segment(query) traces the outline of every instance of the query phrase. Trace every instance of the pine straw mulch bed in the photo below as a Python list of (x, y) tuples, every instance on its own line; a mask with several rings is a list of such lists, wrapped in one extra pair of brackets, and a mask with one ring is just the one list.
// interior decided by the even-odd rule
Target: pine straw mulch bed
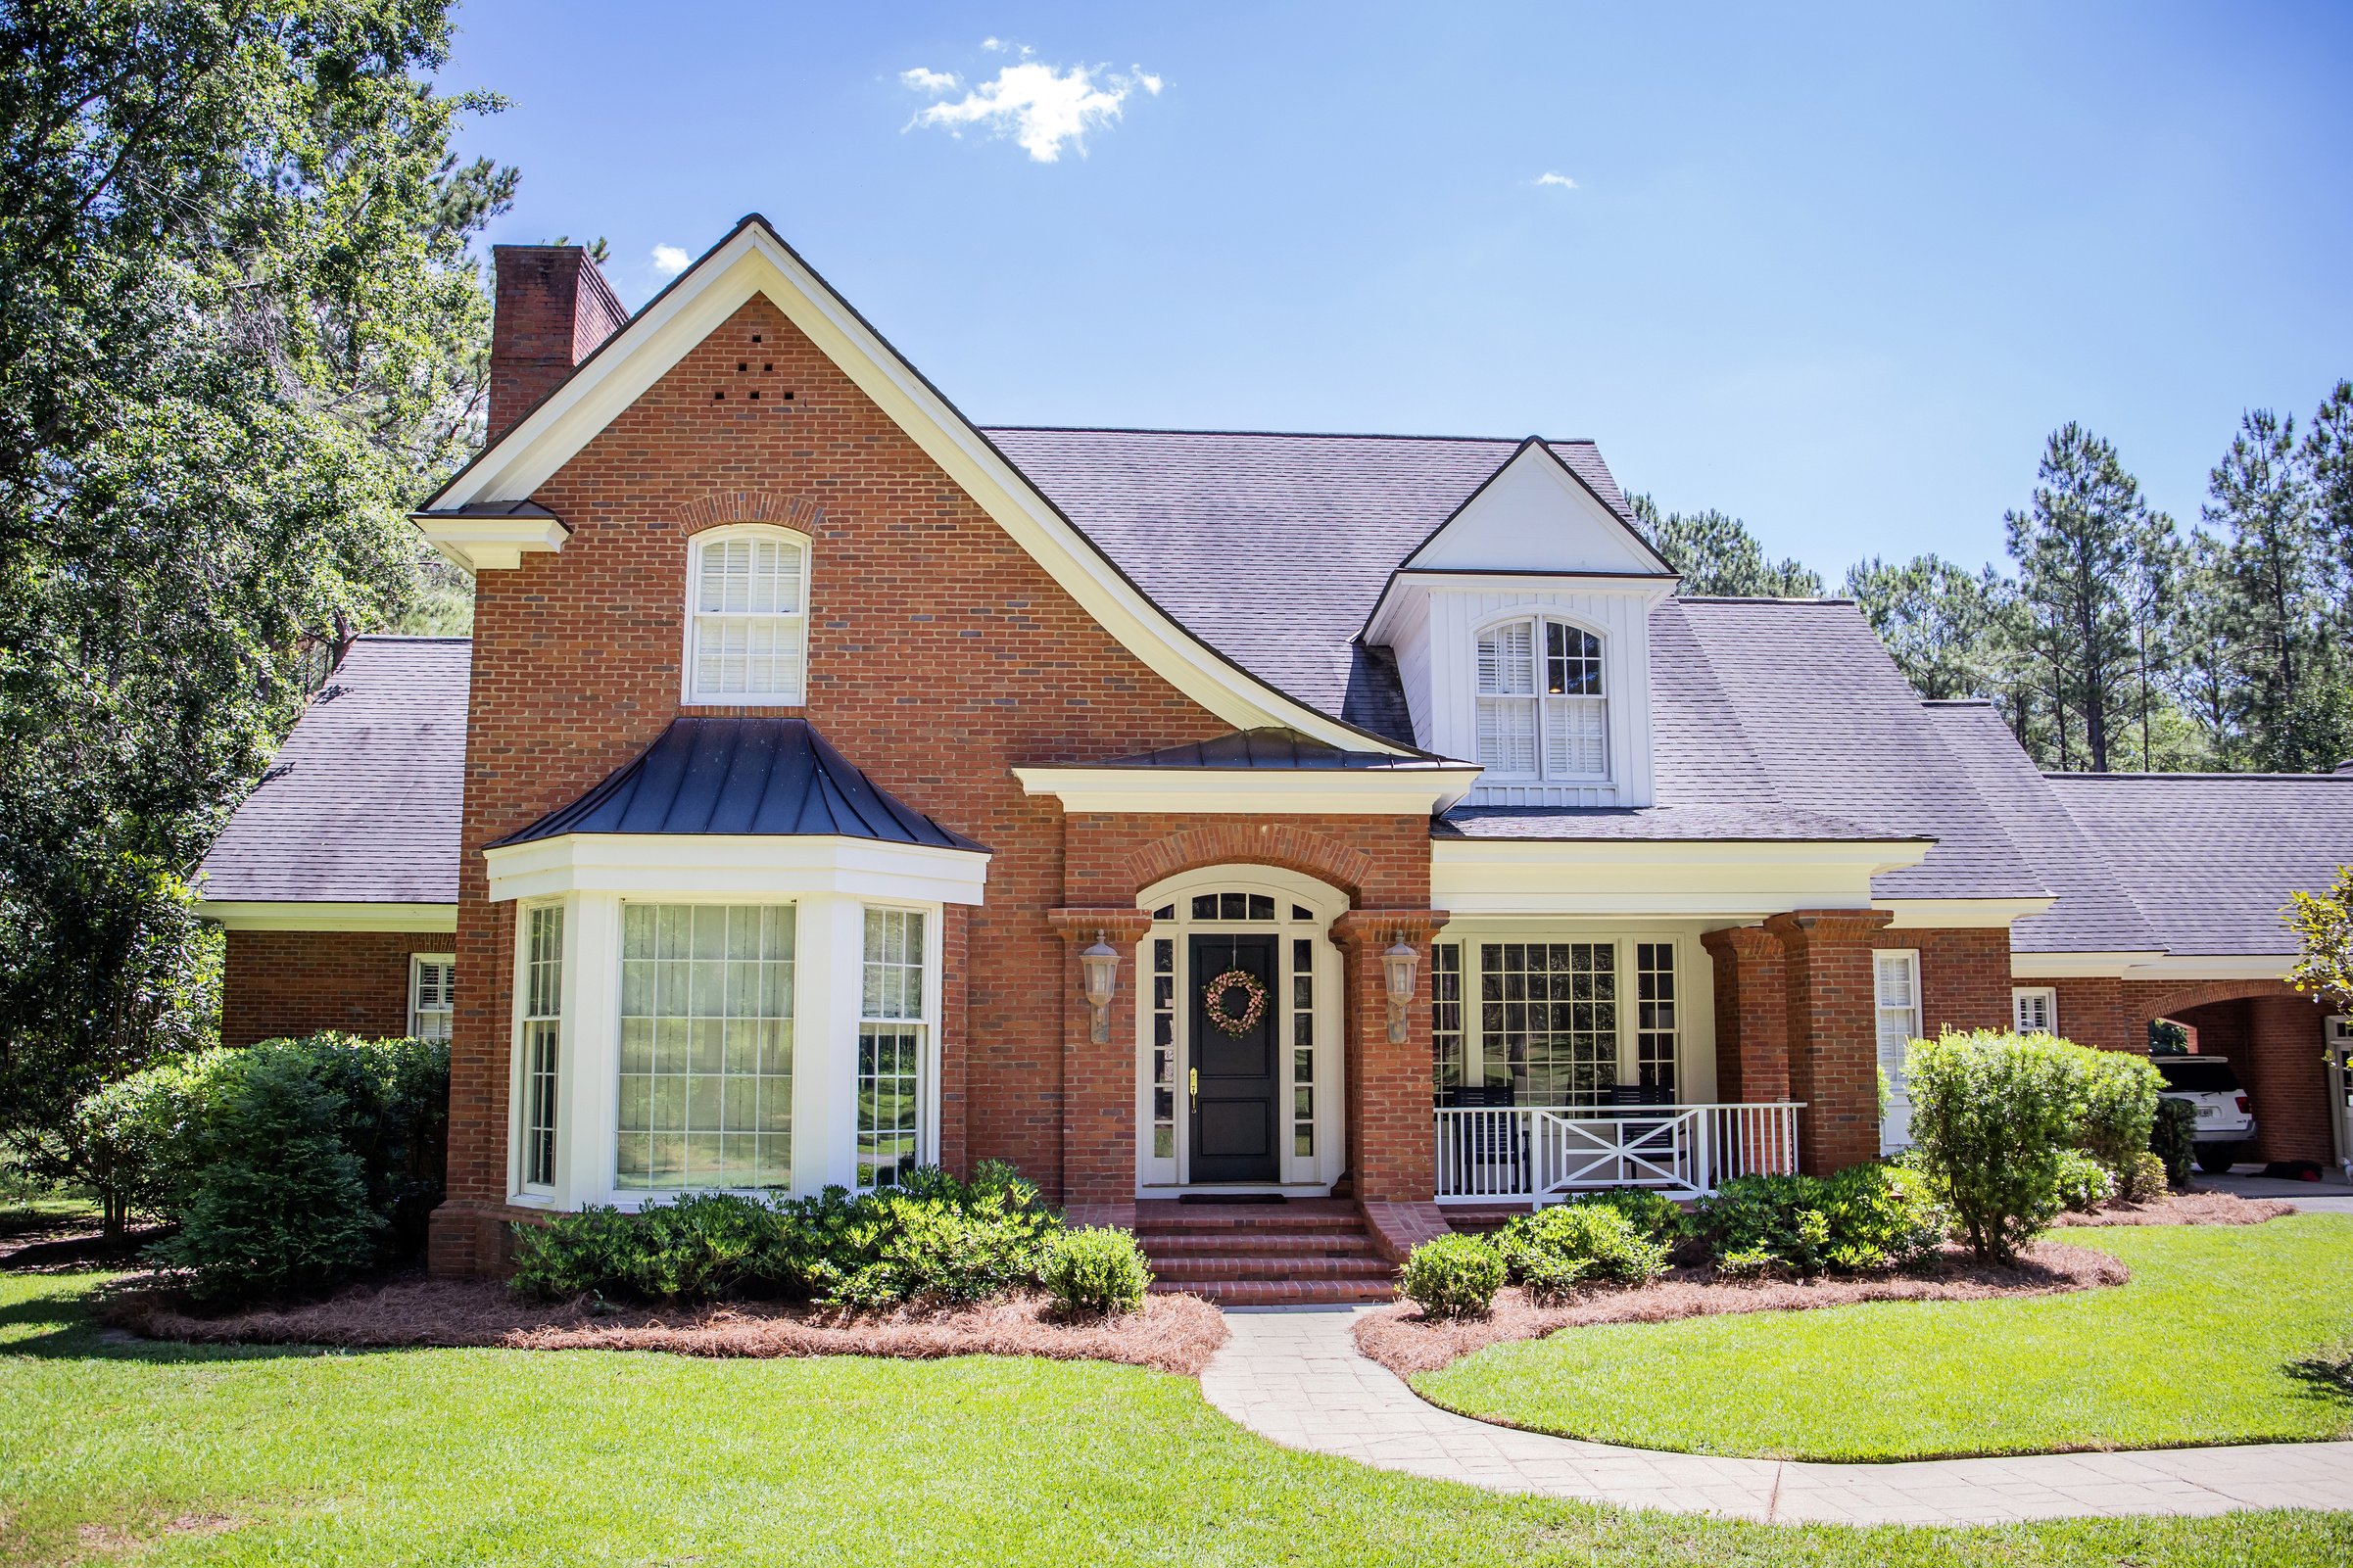
[(519, 1300), (498, 1283), (473, 1281), (414, 1280), (350, 1288), (319, 1302), (217, 1315), (195, 1315), (166, 1291), (126, 1290), (108, 1303), (107, 1315), (116, 1325), (150, 1338), (208, 1344), (293, 1345), (358, 1349), (486, 1347), (526, 1350), (631, 1350), (715, 1357), (767, 1357), (853, 1354), (915, 1358), (990, 1354), (1111, 1360), (1196, 1377), (1227, 1335), (1217, 1307), (1190, 1295), (1151, 1295), (1135, 1313), (1064, 1320), (1042, 1294), (1023, 1294), (971, 1305), (855, 1309), (788, 1303), (741, 1302), (662, 1307), (618, 1307), (590, 1300), (552, 1305)]
[(1963, 1248), (1947, 1247), (1928, 1265), (1905, 1273), (1853, 1278), (1721, 1280), (1707, 1264), (1680, 1264), (1653, 1285), (1634, 1288), (1601, 1286), (1557, 1305), (1539, 1305), (1517, 1286), (1504, 1289), (1485, 1317), (1425, 1319), (1417, 1307), (1403, 1302), (1361, 1314), (1353, 1329), (1365, 1354), (1402, 1377), (1436, 1369), (1496, 1343), (1544, 1337), (1563, 1328), (1613, 1323), (1657, 1323), (1695, 1316), (1812, 1308), (1869, 1302), (1976, 1300), (2041, 1295), (2123, 1284), (2130, 1277), (2126, 1264), (2109, 1254), (2048, 1241), (2029, 1243), (2016, 1268), (1977, 1263)]
[(2054, 1228), (2198, 1224), (2250, 1225), (2296, 1212), (2292, 1205), (2273, 1199), (2251, 1199), (2225, 1192), (2196, 1190), (2173, 1193), (2138, 1205), (2115, 1200), (2090, 1212), (2063, 1212), (2054, 1222)]

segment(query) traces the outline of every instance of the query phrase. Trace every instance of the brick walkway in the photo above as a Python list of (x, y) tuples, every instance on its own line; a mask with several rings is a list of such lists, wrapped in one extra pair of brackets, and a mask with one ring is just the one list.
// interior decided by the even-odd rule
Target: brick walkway
[(1770, 1521), (1959, 1525), (2085, 1515), (2209, 1514), (2254, 1507), (2353, 1508), (2353, 1442), (1856, 1464), (1779, 1462), (1659, 1452), (1514, 1431), (1444, 1411), (1422, 1401), (1399, 1378), (1359, 1354), (1350, 1330), (1355, 1308), (1227, 1311), (1231, 1337), (1202, 1376), (1204, 1394), (1226, 1416), (1277, 1443), (1431, 1478), (1622, 1506), (1733, 1515)]

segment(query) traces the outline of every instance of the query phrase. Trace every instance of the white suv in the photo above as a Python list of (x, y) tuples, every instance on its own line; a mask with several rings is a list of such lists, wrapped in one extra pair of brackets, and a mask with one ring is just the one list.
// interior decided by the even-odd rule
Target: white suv
[(2186, 1102), (2194, 1109), (2193, 1157), (2200, 1169), (2211, 1174), (2227, 1173), (2233, 1164), (2248, 1156), (2257, 1127), (2248, 1098), (2226, 1058), (2186, 1055), (2151, 1058), (2166, 1081), (2162, 1096)]

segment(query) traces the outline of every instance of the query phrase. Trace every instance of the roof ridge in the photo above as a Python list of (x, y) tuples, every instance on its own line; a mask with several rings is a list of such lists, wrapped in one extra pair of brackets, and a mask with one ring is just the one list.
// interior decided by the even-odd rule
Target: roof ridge
[(2332, 782), (2353, 783), (2353, 772), (2138, 772), (2111, 771), (2106, 773), (2041, 770), (2042, 778), (2052, 781), (2206, 782)]
[[(1276, 439), (1371, 440), (1431, 442), (1483, 443), (1516, 447), (1531, 438), (1502, 436), (1364, 431), (1336, 431), (1091, 425), (1000, 424), (980, 424), (983, 431), (1041, 433), (1255, 437)], [(1547, 447), (1574, 446), (1599, 447), (1595, 438), (1536, 437)]]
[(1676, 599), (1683, 603), (1801, 605), (1810, 606), (1851, 605), (1859, 602), (1850, 595), (1828, 595), (1809, 597), (1800, 597), (1772, 595), (1707, 594), (1676, 594)]
[(352, 641), (435, 642), (469, 643), (472, 640), (469, 634), (464, 636), (445, 634), (413, 634), (382, 632), (356, 634)]

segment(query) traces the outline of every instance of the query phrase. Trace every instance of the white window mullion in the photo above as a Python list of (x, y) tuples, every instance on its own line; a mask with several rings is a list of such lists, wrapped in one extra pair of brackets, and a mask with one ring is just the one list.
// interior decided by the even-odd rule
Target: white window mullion
[(1874, 953), (1875, 1006), (1878, 1065), (1888, 1090), (1883, 1111), (1881, 1142), (1883, 1154), (1896, 1152), (1909, 1146), (1909, 1105), (1904, 1064), (1910, 1041), (1923, 1032), (1916, 950), (1880, 950)]

